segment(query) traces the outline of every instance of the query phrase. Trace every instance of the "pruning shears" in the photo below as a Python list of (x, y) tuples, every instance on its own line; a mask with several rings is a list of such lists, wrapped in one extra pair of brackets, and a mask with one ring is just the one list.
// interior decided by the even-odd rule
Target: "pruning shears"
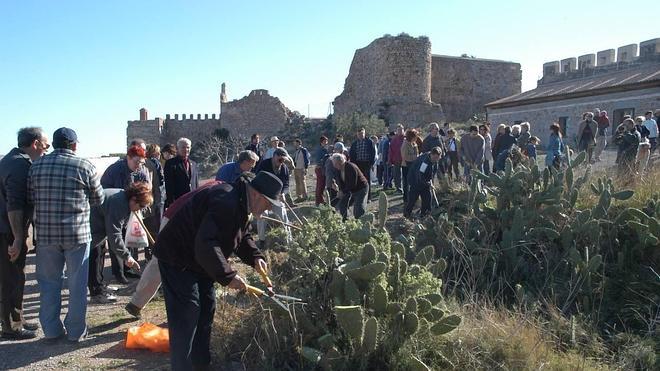
[(248, 293), (252, 294), (256, 297), (261, 297), (265, 298), (270, 299), (277, 304), (277, 305), (288, 313), (290, 313), (288, 306), (283, 303), (282, 300), (289, 302), (302, 302), (302, 299), (284, 295), (276, 294), (273, 292), (272, 287), (269, 287), (268, 290), (263, 290), (259, 288), (250, 285), (246, 285), (247, 291)]

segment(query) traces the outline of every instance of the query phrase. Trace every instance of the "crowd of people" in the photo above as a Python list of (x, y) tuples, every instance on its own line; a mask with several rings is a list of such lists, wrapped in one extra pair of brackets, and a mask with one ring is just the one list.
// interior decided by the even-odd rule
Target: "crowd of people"
[[(105, 253), (109, 251), (112, 273), (117, 283), (128, 284), (130, 279), (140, 279), (125, 310), (136, 318), (162, 285), (168, 319), (173, 370), (210, 364), (209, 340), (215, 306), (214, 282), (237, 289), (246, 289), (246, 282), (232, 267), (228, 259), (233, 254), (262, 274), (269, 269), (260, 250), (264, 246), (268, 222), (283, 228), (289, 242), (293, 225), (287, 218), (297, 203), (308, 201), (308, 168), (315, 164), (314, 204), (331, 204), (344, 219), (363, 216), (377, 186), (402, 196), (404, 217), (412, 219), (417, 201), (421, 199), (420, 217), (427, 215), (438, 202), (435, 183), (473, 182), (473, 172), (504, 171), (508, 157), (515, 161), (536, 161), (540, 139), (531, 133), (529, 122), (512, 125), (498, 124), (492, 137), (490, 123), (469, 126), (462, 135), (448, 123), (429, 123), (424, 133), (399, 123), (392, 132), (368, 136), (364, 127), (355, 132), (355, 140), (347, 147), (342, 134), (336, 135), (332, 144), (327, 136), (320, 136), (318, 148), (310, 152), (300, 139), (295, 139), (291, 156), (282, 140), (273, 135), (265, 143), (254, 133), (248, 146), (233, 161), (220, 166), (214, 180), (202, 184), (197, 164), (190, 157), (192, 143), (187, 137), (162, 147), (136, 139), (129, 144), (125, 155), (99, 175), (90, 161), (77, 156), (78, 136), (71, 128), (59, 128), (52, 136), (53, 151), (47, 135), (37, 126), (20, 129), (16, 147), (0, 160), (0, 251), (0, 277), (2, 338), (18, 340), (34, 338), (39, 325), (25, 320), (22, 312), (28, 227), (33, 225), (36, 256), (36, 274), (40, 295), (39, 322), (48, 343), (64, 337), (77, 343), (87, 336), (86, 313), (88, 303), (114, 303), (118, 299), (104, 278)], [(626, 116), (610, 136), (611, 124), (605, 110), (584, 113), (575, 140), (578, 151), (586, 151), (589, 163), (599, 162), (611, 136), (617, 148), (617, 162), (620, 174), (643, 173), (657, 145), (659, 110), (635, 118)], [(545, 144), (545, 166), (560, 169), (568, 155), (561, 126), (554, 123)], [(146, 266), (141, 268), (136, 250), (125, 243), (131, 217), (136, 217), (151, 238), (144, 250)], [(65, 267), (69, 291), (68, 310), (63, 322), (60, 318)], [(296, 200), (290, 195), (289, 179), (293, 172)], [(252, 235), (253, 220), (257, 233)]]

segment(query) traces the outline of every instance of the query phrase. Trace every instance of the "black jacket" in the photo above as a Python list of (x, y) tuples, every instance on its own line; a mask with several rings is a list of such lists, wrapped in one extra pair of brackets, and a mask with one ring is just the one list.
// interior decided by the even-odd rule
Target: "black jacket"
[[(27, 178), (32, 162), (28, 155), (18, 148), (14, 148), (0, 160), (0, 233), (12, 234), (11, 228), (8, 217), (8, 212), (22, 210), (24, 219), (24, 229), (27, 233), (27, 226), (32, 216), (32, 207), (28, 202), (27, 196), (28, 192)], [(7, 254), (6, 250), (0, 253)]]
[(255, 244), (249, 231), (250, 225), (248, 218), (246, 185), (240, 181), (233, 185), (219, 184), (199, 190), (176, 212), (158, 235), (154, 248), (154, 255), (160, 260), (181, 270), (189, 270), (207, 276), (223, 285), (228, 285), (236, 274), (226, 259), (234, 253), (246, 264), (253, 266), (256, 258), (265, 258)]
[(341, 172), (337, 170), (337, 175), (335, 178), (336, 181), (340, 190), (345, 193), (351, 193), (356, 192), (363, 189), (367, 187), (368, 185), (366, 178), (356, 164), (350, 162), (346, 162), (344, 169), (344, 180), (341, 179)]
[(259, 163), (255, 172), (256, 175), (261, 171), (266, 171), (271, 173), (278, 177), (282, 182), (283, 185), (281, 193), (284, 194), (288, 193), (289, 189), (289, 171), (288, 167), (284, 164), (280, 167), (280, 170), (276, 172), (273, 168), (272, 158), (268, 158), (270, 159), (265, 159)]
[(164, 168), (164, 180), (167, 198), (165, 202), (165, 207), (168, 207), (171, 203), (184, 194), (196, 189), (198, 186), (198, 170), (196, 162), (189, 159), (190, 165), (190, 173), (186, 171), (183, 160), (179, 155), (166, 161)]
[(437, 171), (438, 163), (431, 161), (430, 153), (424, 153), (417, 158), (409, 167), (407, 175), (408, 179), (407, 180), (410, 187), (429, 186), (432, 184), (433, 178)]

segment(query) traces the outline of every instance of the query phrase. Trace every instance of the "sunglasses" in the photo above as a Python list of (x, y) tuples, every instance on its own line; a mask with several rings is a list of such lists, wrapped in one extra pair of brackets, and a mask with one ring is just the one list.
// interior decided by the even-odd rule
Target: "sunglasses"
[(38, 140), (36, 141), (39, 142), (42, 148), (42, 149), (47, 150), (51, 147), (51, 145), (47, 143), (45, 145), (42, 141)]

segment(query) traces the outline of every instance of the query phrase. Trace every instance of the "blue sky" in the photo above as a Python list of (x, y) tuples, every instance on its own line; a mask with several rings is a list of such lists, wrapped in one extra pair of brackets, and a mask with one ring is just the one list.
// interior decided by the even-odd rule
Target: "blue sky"
[[(413, 36), (426, 35), (431, 39), (434, 54), (459, 55), (466, 53), (477, 57), (510, 60), (521, 63), (523, 72), (523, 90), (534, 88), (544, 62), (580, 55), (660, 37), (653, 11), (658, 9), (654, 1), (630, 1), (623, 4), (613, 1), (556, 1), (548, 2), (509, 1), (271, 1), (104, 1), (0, 0), (0, 112), (3, 117), (0, 153), (7, 153), (15, 143), (15, 133), (21, 126), (40, 125), (49, 133), (61, 126), (69, 126), (77, 131), (81, 140), (80, 153), (87, 156), (124, 151), (126, 120), (138, 119), (138, 108), (147, 107), (150, 117), (179, 113), (218, 113), (220, 83), (226, 81), (229, 99), (241, 98), (253, 89), (267, 89), (290, 108), (315, 117), (326, 116), (330, 102), (341, 92), (355, 50), (383, 35), (405, 32)], [(642, 19), (645, 9), (650, 15)]]

